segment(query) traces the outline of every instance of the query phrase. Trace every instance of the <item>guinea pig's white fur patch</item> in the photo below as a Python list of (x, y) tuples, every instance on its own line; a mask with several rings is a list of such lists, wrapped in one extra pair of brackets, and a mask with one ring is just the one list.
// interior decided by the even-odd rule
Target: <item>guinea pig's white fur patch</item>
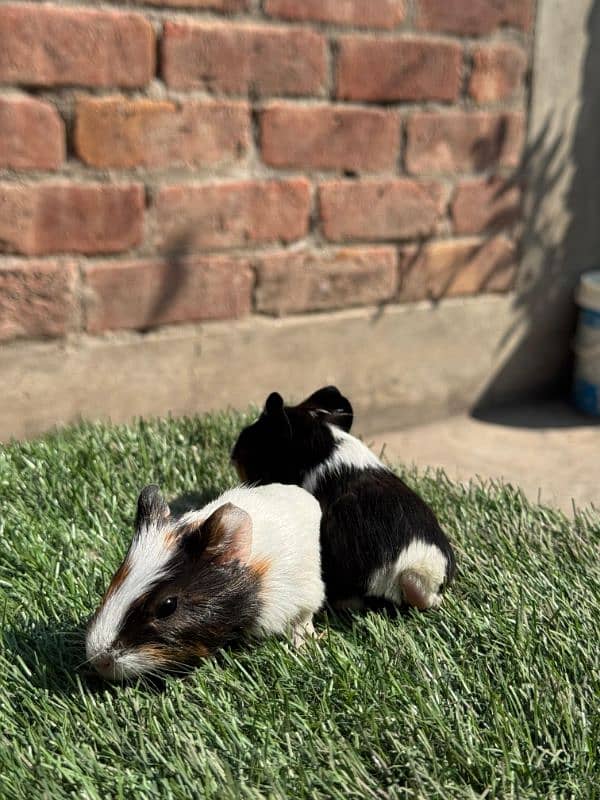
[[(395, 562), (376, 571), (369, 581), (368, 593), (374, 596), (382, 596), (395, 603), (400, 604), (408, 599), (410, 604), (422, 609), (439, 606), (442, 597), (437, 592), (445, 577), (447, 566), (447, 559), (439, 548), (416, 538), (400, 554)], [(410, 591), (410, 598), (405, 595)]]
[(332, 425), (328, 425), (334, 437), (336, 447), (331, 455), (314, 469), (309, 472), (304, 479), (303, 486), (308, 492), (314, 492), (319, 478), (324, 475), (330, 475), (340, 468), (345, 467), (352, 467), (358, 469), (364, 469), (370, 467), (383, 468), (383, 464), (362, 441), (338, 427)]
[(198, 518), (206, 518), (223, 503), (230, 502), (246, 511), (252, 519), (252, 546), (249, 567), (255, 565), (261, 572), (263, 583), (261, 595), (262, 609), (253, 633), (257, 634), (282, 633), (293, 622), (312, 615), (324, 603), (324, 587), (321, 578), (319, 537), (321, 513), (318, 501), (302, 488), (294, 485), (270, 484), (253, 488), (239, 487), (226, 492), (199, 512), (192, 512), (182, 518), (182, 524)]
[(88, 632), (86, 643), (86, 654), (89, 659), (111, 648), (126, 615), (132, 604), (164, 576), (168, 569), (169, 562), (173, 555), (172, 541), (165, 533), (173, 528), (163, 528), (153, 523), (144, 526), (135, 534), (125, 560), (123, 567), (125, 577), (115, 586), (111, 585), (94, 621)]

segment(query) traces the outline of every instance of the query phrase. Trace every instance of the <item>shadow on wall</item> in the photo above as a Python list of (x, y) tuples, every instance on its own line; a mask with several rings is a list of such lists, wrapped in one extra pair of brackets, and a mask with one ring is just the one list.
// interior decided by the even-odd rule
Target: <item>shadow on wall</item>
[[(600, 263), (600, 104), (600, 0), (577, 0), (576, 7), (588, 6), (585, 53), (581, 61), (581, 74), (573, 82), (573, 68), (565, 80), (567, 102), (561, 108), (559, 87), (551, 86), (557, 75), (545, 75), (543, 59), (534, 65), (547, 93), (518, 171), (507, 181), (497, 180), (498, 214), (487, 223), (486, 237), (470, 252), (468, 261), (481, 270), (479, 292), (492, 291), (511, 267), (512, 252), (491, 259), (486, 248), (496, 233), (509, 233), (517, 221), (516, 204), (501, 198), (524, 183), (526, 191), (521, 247), (523, 256), (514, 296), (514, 323), (498, 343), (495, 361), (502, 364), (475, 403), (471, 414), (482, 418), (488, 409), (526, 399), (552, 398), (568, 392), (572, 365), (572, 345), (576, 316), (573, 294), (580, 273)], [(185, 256), (189, 249), (189, 232), (175, 242), (166, 257), (169, 267), (156, 291), (156, 302), (148, 314), (149, 326), (164, 318), (170, 321), (169, 309), (176, 297), (185, 292), (190, 275)], [(484, 138), (474, 145), (472, 155), (476, 173), (486, 171), (499, 161), (509, 135), (506, 123), (500, 126), (494, 139)], [(452, 266), (428, 296), (435, 303), (449, 295), (465, 267), (464, 259)], [(428, 237), (411, 246), (402, 274), (405, 281), (421, 269)], [(572, 86), (576, 82), (579, 93), (576, 115), (572, 115)], [(562, 33), (560, 21), (555, 24), (554, 39), (559, 41)], [(540, 13), (553, 14), (550, 5), (540, 4)], [(557, 58), (545, 42), (545, 57)], [(396, 298), (381, 303), (381, 312), (388, 303), (398, 302)]]
[[(512, 234), (520, 217), (519, 203), (514, 200), (522, 186), (524, 170), (521, 165), (514, 175), (506, 180), (492, 171), (488, 178), (491, 187), (497, 186), (493, 193), (492, 202), (497, 204), (499, 210), (486, 221), (484, 236), (478, 244), (474, 244), (466, 257), (457, 259), (455, 264), (449, 268), (438, 285), (428, 287), (427, 299), (436, 304), (453, 294), (453, 287), (461, 280), (461, 275), (470, 265), (477, 264), (478, 277), (477, 292), (482, 293), (497, 291), (499, 284), (505, 288), (505, 275), (512, 270), (514, 255), (511, 249), (507, 248), (502, 255), (491, 258), (490, 245), (498, 234)], [(483, 173), (501, 162), (501, 157), (507, 145), (509, 133), (506, 117), (498, 126), (493, 136), (487, 136), (475, 141), (471, 149), (471, 157), (475, 172)], [(411, 254), (402, 265), (402, 281), (410, 283), (412, 273), (418, 274), (423, 267), (422, 262), (428, 243), (434, 239), (433, 235), (421, 239), (414, 247)]]
[(472, 412), (475, 417), (483, 416), (486, 408), (511, 402), (526, 396), (537, 399), (567, 395), (569, 390), (573, 358), (572, 347), (576, 318), (574, 291), (580, 274), (588, 269), (600, 266), (600, 137), (598, 133), (600, 112), (600, 0), (593, 2), (586, 21), (587, 45), (582, 65), (579, 102), (570, 144), (565, 145), (564, 129), (569, 125), (569, 115), (557, 107), (553, 116), (547, 115), (536, 136), (527, 148), (519, 174), (527, 183), (527, 197), (522, 245), (523, 260), (516, 288), (514, 328), (508, 331), (498, 348), (501, 352), (514, 336), (518, 343), (478, 400)]
[(186, 258), (191, 251), (190, 242), (192, 236), (191, 232), (185, 232), (171, 242), (165, 256), (165, 262), (170, 267), (163, 276), (161, 285), (156, 288), (156, 299), (149, 311), (148, 315), (149, 325), (141, 330), (148, 330), (156, 325), (156, 320), (166, 319), (170, 321), (169, 312), (172, 303), (176, 300), (178, 296), (186, 290), (186, 283), (189, 277), (188, 271), (186, 267)]

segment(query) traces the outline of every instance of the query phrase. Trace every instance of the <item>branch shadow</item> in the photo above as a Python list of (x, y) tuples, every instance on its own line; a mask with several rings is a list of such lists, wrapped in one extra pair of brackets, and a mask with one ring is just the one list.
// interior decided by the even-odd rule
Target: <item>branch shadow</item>
[[(600, 160), (600, 140), (597, 135), (597, 122), (600, 116), (599, 74), (600, 70), (600, 1), (592, 5), (586, 21), (588, 39), (584, 62), (581, 93), (572, 140), (568, 142), (565, 133), (570, 123), (569, 109), (548, 113), (524, 153), (519, 170), (504, 184), (503, 191), (508, 191), (518, 181), (527, 189), (521, 249), (522, 264), (516, 281), (513, 307), (514, 320), (498, 343), (497, 350), (499, 355), (510, 341), (512, 349), (479, 396), (471, 411), (474, 417), (484, 419), (491, 409), (528, 401), (537, 402), (569, 397), (574, 358), (572, 345), (576, 324), (577, 311), (574, 300), (574, 291), (581, 273), (599, 263), (600, 241), (600, 182), (597, 177)], [(552, 205), (562, 189), (564, 183), (565, 208), (560, 204)], [(579, 426), (584, 422), (573, 417), (571, 423)]]
[[(486, 181), (491, 190), (492, 210), (481, 226), (466, 234), (477, 238), (465, 251), (457, 251), (456, 257), (437, 274), (427, 270), (427, 249), (436, 234), (423, 237), (416, 243), (407, 247), (401, 257), (399, 296), (406, 302), (428, 300), (435, 306), (448, 297), (507, 291), (513, 287), (519, 250), (512, 245), (522, 214), (522, 191), (524, 179), (523, 161), (507, 178), (500, 168), (503, 153), (509, 145), (510, 132), (507, 116), (502, 116), (494, 129), (474, 141), (470, 153), (472, 169)], [(501, 246), (497, 247), (499, 235), (505, 240)], [(450, 217), (454, 213), (451, 206)]]
[(185, 291), (188, 275), (188, 268), (186, 262), (186, 256), (190, 253), (191, 232), (184, 232), (171, 241), (164, 257), (165, 268), (161, 283), (156, 289), (156, 300), (149, 310), (147, 316), (148, 324), (140, 327), (140, 332), (147, 332), (158, 325), (176, 321), (169, 312), (174, 301)]

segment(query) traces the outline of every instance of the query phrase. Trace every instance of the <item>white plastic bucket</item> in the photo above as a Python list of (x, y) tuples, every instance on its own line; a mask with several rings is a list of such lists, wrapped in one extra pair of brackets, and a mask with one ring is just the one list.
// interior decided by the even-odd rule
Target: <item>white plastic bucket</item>
[(575, 346), (574, 402), (577, 407), (586, 414), (600, 415), (600, 271), (593, 271), (582, 274), (576, 294), (576, 301), (580, 309)]

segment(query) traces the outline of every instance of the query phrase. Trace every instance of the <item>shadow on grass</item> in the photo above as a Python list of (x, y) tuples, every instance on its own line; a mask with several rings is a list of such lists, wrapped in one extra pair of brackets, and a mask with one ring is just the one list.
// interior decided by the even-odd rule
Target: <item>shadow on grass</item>
[[(86, 663), (85, 646), (85, 632), (87, 620), (67, 618), (59, 626), (43, 622), (35, 623), (26, 630), (8, 627), (3, 630), (0, 647), (6, 661), (16, 666), (34, 688), (40, 689), (54, 696), (71, 697), (87, 693), (98, 695), (108, 692), (114, 694), (132, 690), (150, 695), (163, 693), (167, 688), (167, 680), (185, 680), (202, 668), (202, 662), (178, 673), (171, 673), (163, 678), (152, 676), (119, 683), (111, 683), (104, 680)], [(408, 616), (409, 610), (375, 598), (367, 598), (364, 608), (348, 610), (335, 610), (328, 606), (318, 613), (316, 620), (318, 628), (348, 633), (354, 630), (356, 621), (371, 613), (381, 614), (393, 621)], [(261, 643), (243, 639), (230, 644), (212, 658), (218, 664), (223, 664), (225, 654), (230, 656), (245, 655)]]
[[(18, 665), (21, 673), (26, 675), (31, 686), (43, 690), (51, 695), (66, 697), (81, 696), (83, 692), (98, 696), (107, 692), (114, 695), (127, 691), (152, 695), (161, 694), (167, 690), (168, 680), (187, 680), (202, 668), (203, 661), (177, 672), (166, 673), (164, 677), (154, 676), (144, 676), (137, 679), (120, 682), (109, 682), (103, 679), (86, 663), (85, 646), (85, 632), (87, 620), (67, 619), (61, 626), (45, 623), (38, 623), (27, 629), (5, 628), (2, 633), (0, 650), (7, 662)], [(242, 639), (230, 644), (210, 659), (221, 664), (225, 653), (233, 656), (246, 654), (257, 645), (251, 641)]]
[(315, 621), (319, 627), (322, 623), (328, 629), (340, 632), (348, 632), (353, 630), (356, 621), (371, 614), (376, 614), (387, 617), (392, 622), (409, 616), (410, 608), (397, 606), (384, 599), (372, 597), (366, 597), (362, 608), (344, 609), (336, 609), (328, 605), (318, 612)]
[(169, 501), (169, 506), (173, 515), (180, 516), (190, 511), (199, 510), (222, 494), (222, 490), (214, 488), (208, 488), (185, 493), (174, 498)]
[(165, 680), (149, 678), (129, 683), (109, 683), (100, 678), (86, 662), (85, 645), (85, 631), (87, 620), (78, 620), (71, 618), (64, 621), (61, 626), (40, 622), (25, 630), (7, 627), (2, 632), (2, 652), (7, 661), (20, 667), (32, 686), (45, 691), (52, 695), (65, 697), (81, 695), (82, 690), (95, 694), (120, 691), (130, 686), (154, 695), (165, 690)]

